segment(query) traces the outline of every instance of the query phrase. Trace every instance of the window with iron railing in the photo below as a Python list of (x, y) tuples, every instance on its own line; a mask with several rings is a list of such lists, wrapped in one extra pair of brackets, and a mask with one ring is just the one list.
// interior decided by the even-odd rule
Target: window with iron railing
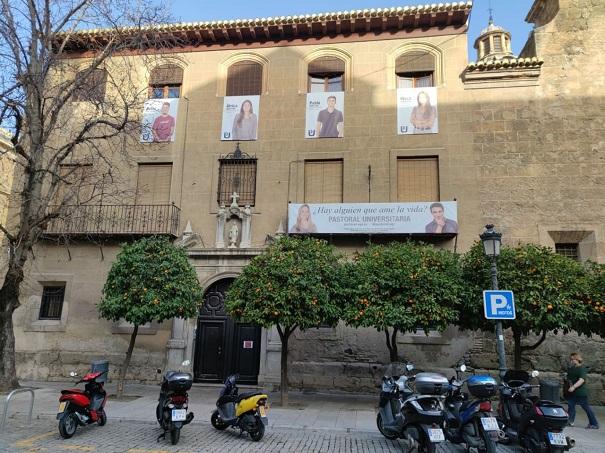
[(237, 202), (239, 206), (255, 206), (256, 181), (257, 159), (241, 152), (237, 153), (238, 147), (235, 153), (231, 154), (219, 159), (219, 179), (217, 201), (220, 206), (229, 206), (232, 202), (233, 192), (238, 194)]
[(39, 320), (60, 320), (61, 318), (62, 311), (65, 293), (65, 285), (59, 286), (44, 286), (43, 291), (39, 315)]
[(575, 261), (579, 261), (579, 257), (578, 250), (579, 246), (578, 243), (555, 243), (555, 250), (558, 255), (564, 256), (571, 259)]

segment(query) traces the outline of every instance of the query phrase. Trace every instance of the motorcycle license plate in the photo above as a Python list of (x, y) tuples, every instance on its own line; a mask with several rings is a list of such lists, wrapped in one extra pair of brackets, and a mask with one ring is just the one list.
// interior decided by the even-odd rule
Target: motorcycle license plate
[(60, 413), (64, 412), (66, 406), (66, 402), (61, 402), (59, 406), (58, 412)]
[(172, 412), (172, 421), (185, 421), (186, 419), (186, 410), (184, 409), (173, 409)]
[(482, 425), (484, 430), (487, 431), (495, 431), (499, 430), (499, 425), (498, 427), (497, 419), (494, 417), (482, 417), (481, 420)]
[(432, 429), (428, 429), (428, 434), (430, 442), (434, 442), (433, 443), (445, 441), (445, 437), (442, 429), (438, 428), (430, 428)]
[(266, 406), (259, 406), (258, 409), (259, 413), (261, 417), (266, 417), (267, 411), (265, 407)]
[(567, 442), (563, 433), (558, 433), (548, 432), (548, 438), (551, 445), (567, 446)]

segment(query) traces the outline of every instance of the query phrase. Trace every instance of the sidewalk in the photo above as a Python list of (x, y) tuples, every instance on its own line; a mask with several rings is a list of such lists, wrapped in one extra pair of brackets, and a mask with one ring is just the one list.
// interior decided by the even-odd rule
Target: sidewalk
[[(269, 393), (269, 426), (277, 428), (377, 432), (375, 421), (378, 396), (339, 394), (335, 395), (297, 392), (292, 390), (289, 394), (289, 408), (279, 408), (279, 393)], [(109, 419), (126, 421), (155, 422), (155, 412), (160, 386), (156, 385), (126, 384), (124, 394), (126, 399), (119, 401), (112, 397), (116, 392), (116, 383), (110, 383), (105, 386), (109, 396), (106, 411)], [(33, 417), (55, 417), (58, 409), (58, 400), (61, 389), (73, 387), (73, 382), (43, 382), (21, 381), (22, 387), (35, 387), (35, 397)], [(190, 409), (195, 415), (194, 423), (209, 423), (212, 411), (216, 408), (215, 404), (222, 385), (205, 385), (195, 384), (189, 392)], [(24, 393), (13, 396), (9, 409), (9, 417), (15, 414), (26, 415), (29, 407), (29, 393)], [(240, 386), (240, 392), (248, 391), (257, 387)]]
[[(279, 394), (269, 393), (269, 427), (276, 428), (303, 430), (316, 430), (378, 433), (375, 422), (378, 395), (325, 394), (290, 391), (289, 396), (290, 404), (288, 408), (278, 408)], [(106, 407), (108, 418), (112, 420), (143, 422), (155, 422), (155, 411), (160, 385), (127, 384), (125, 390), (126, 400), (118, 401), (110, 396), (116, 393), (116, 383), (109, 383), (106, 388), (110, 397)], [(584, 430), (587, 423), (584, 411), (578, 407), (575, 427), (566, 429), (566, 433), (576, 439), (577, 447), (574, 451), (602, 451), (605, 444), (605, 406), (595, 406), (594, 410), (602, 426), (600, 430)], [(22, 387), (32, 387), (36, 389), (33, 413), (34, 418), (55, 418), (58, 407), (58, 399), (61, 389), (72, 387), (72, 382), (26, 382), (21, 382)], [(195, 384), (190, 392), (190, 408), (195, 414), (194, 424), (208, 424), (221, 386)], [(17, 416), (20, 420), (27, 414), (30, 397), (28, 393), (15, 395), (10, 404), (7, 425), (11, 423), (10, 418)], [(242, 386), (239, 391), (245, 391), (250, 387)]]

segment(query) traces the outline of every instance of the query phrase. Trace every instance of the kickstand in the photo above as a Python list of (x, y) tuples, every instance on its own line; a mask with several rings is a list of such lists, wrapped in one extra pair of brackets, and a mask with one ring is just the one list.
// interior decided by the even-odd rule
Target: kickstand
[(166, 431), (163, 432), (163, 433), (159, 435), (156, 441), (157, 443), (158, 441), (159, 443), (160, 439), (165, 439), (166, 433)]

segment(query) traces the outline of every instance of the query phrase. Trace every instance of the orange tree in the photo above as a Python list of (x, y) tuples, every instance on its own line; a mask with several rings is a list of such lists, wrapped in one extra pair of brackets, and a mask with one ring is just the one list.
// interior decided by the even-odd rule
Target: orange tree
[(344, 318), (347, 324), (356, 327), (372, 327), (384, 332), (391, 362), (398, 362), (397, 336), (399, 332), (411, 332), (421, 328), (426, 332), (431, 329), (443, 330), (458, 318), (458, 309), (464, 290), (458, 256), (450, 251), (412, 242), (371, 246), (361, 253), (356, 255), (352, 263), (347, 264), (347, 296), (348, 302), (344, 311)]
[(582, 333), (589, 335), (596, 334), (605, 337), (605, 264), (589, 263), (587, 267), (587, 277), (588, 291), (583, 300), (585, 307), (588, 311), (589, 315), (589, 322), (581, 324), (577, 330)]
[(151, 322), (159, 322), (176, 317), (185, 318), (195, 316), (202, 298), (202, 290), (195, 271), (189, 262), (184, 250), (175, 246), (165, 238), (152, 237), (142, 239), (124, 246), (112, 266), (103, 289), (102, 301), (98, 304), (99, 317), (113, 321), (125, 320), (134, 326), (124, 363), (121, 369), (118, 385), (118, 397), (122, 396), (126, 372), (130, 362), (139, 326)]
[(291, 335), (297, 328), (302, 330), (323, 325), (336, 325), (339, 321), (341, 301), (343, 297), (340, 260), (333, 247), (324, 241), (311, 238), (283, 237), (278, 240), (250, 262), (230, 286), (225, 303), (227, 309), (231, 316), (237, 320), (269, 328), (275, 326), (282, 342), (281, 355), (281, 393), (282, 405), (287, 405), (288, 379), (288, 342)]
[[(523, 352), (536, 349), (545, 339), (548, 332), (553, 331), (588, 333), (587, 325), (590, 319), (588, 305), (582, 301), (587, 298), (588, 284), (586, 270), (580, 263), (555, 253), (552, 249), (531, 244), (514, 247), (503, 246), (497, 263), (499, 288), (514, 291), (516, 314), (516, 320), (503, 321), (503, 328), (511, 328), (514, 341), (514, 368), (520, 370)], [(461, 312), (461, 316), (458, 325), (463, 328), (494, 331), (494, 321), (485, 319), (483, 311), (482, 291), (491, 288), (490, 261), (484, 254), (482, 244), (477, 241), (462, 259), (463, 274), (468, 290)], [(522, 338), (531, 333), (540, 336), (534, 344), (524, 344)]]

